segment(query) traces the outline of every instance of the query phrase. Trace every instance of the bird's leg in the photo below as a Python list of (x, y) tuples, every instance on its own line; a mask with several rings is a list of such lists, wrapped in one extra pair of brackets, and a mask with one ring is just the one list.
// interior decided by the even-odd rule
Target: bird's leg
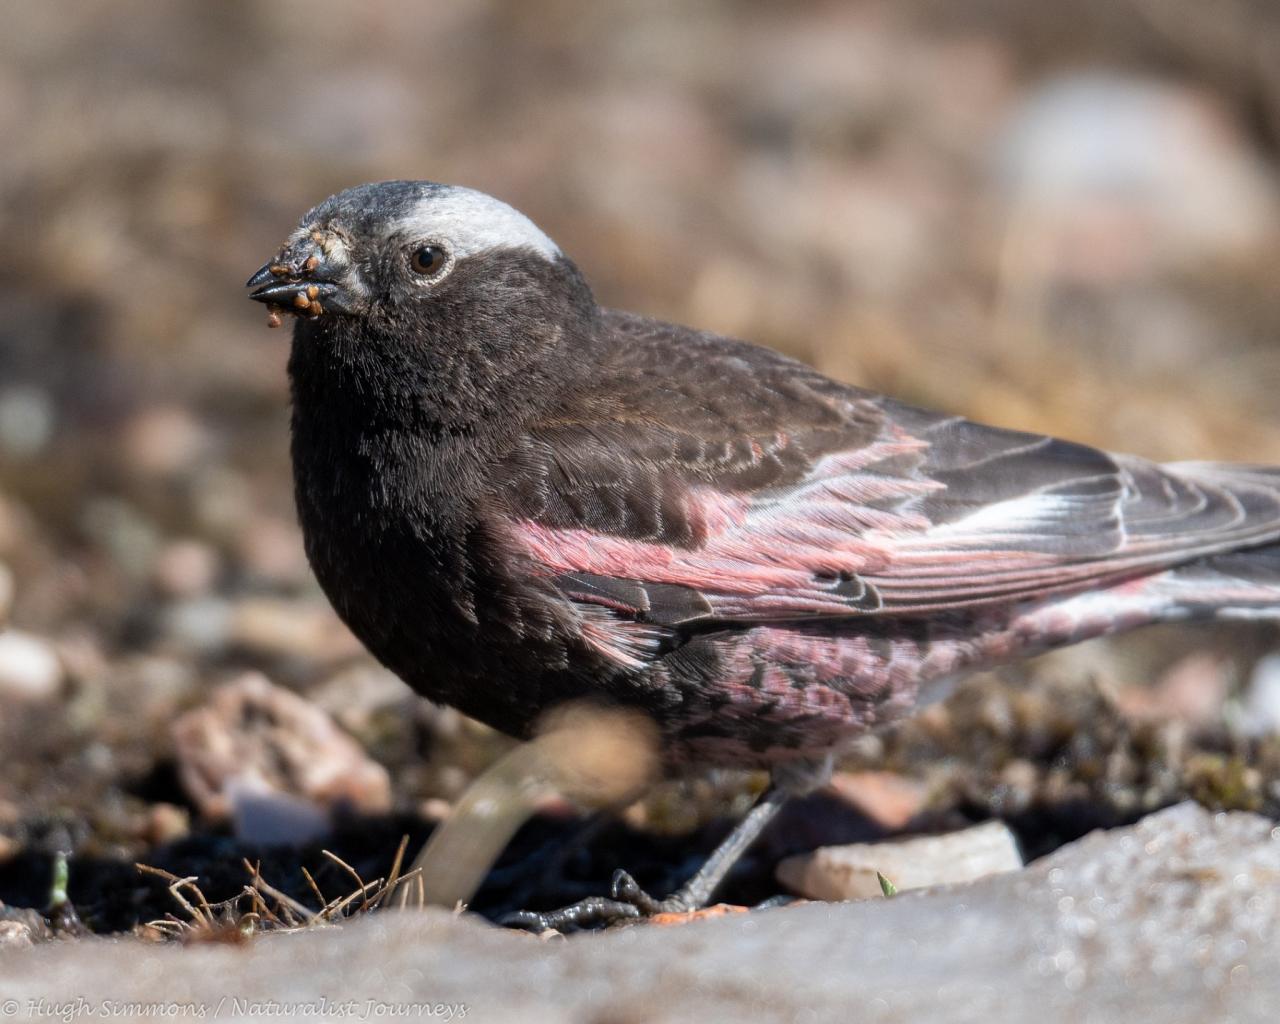
[(612, 897), (635, 907), (646, 916), (667, 912), (680, 912), (698, 909), (706, 904), (742, 854), (755, 842), (790, 796), (808, 794), (830, 780), (834, 758), (829, 755), (816, 761), (798, 760), (774, 767), (770, 786), (748, 813), (711, 854), (697, 873), (676, 893), (664, 900), (656, 900), (645, 892), (626, 871), (616, 871), (612, 881)]
[(795, 760), (774, 766), (770, 786), (748, 813), (720, 844), (694, 876), (672, 896), (660, 901), (646, 893), (626, 871), (618, 870), (613, 876), (610, 897), (592, 897), (552, 912), (519, 912), (505, 916), (501, 923), (537, 932), (560, 931), (647, 917), (666, 912), (683, 912), (700, 908), (705, 905), (745, 850), (753, 844), (790, 796), (807, 794), (830, 780), (834, 757), (829, 754), (816, 760)]
[(508, 915), (503, 920), (503, 924), (537, 932), (572, 929), (597, 924), (609, 924), (620, 920), (641, 918), (667, 912), (682, 912), (697, 909), (705, 905), (728, 873), (747, 848), (754, 843), (794, 790), (775, 782), (720, 844), (694, 876), (678, 891), (666, 899), (656, 899), (643, 890), (628, 872), (619, 869), (613, 876), (610, 897), (592, 897), (558, 910), (543, 913), (523, 911)]
[(791, 796), (808, 794), (831, 779), (832, 758), (828, 755), (818, 760), (797, 760), (774, 766), (772, 784), (691, 879), (665, 900), (655, 900), (624, 870), (615, 871), (608, 896), (592, 896), (575, 904), (545, 913), (524, 909), (503, 917), (502, 923), (531, 932), (562, 931), (664, 914), (698, 909), (705, 905), (745, 850), (751, 845)]
[(791, 794), (777, 785), (772, 785), (706, 860), (698, 872), (675, 893), (663, 900), (656, 900), (645, 892), (626, 871), (615, 871), (612, 887), (614, 897), (635, 905), (644, 915), (695, 910), (704, 906), (741, 856), (757, 839)]

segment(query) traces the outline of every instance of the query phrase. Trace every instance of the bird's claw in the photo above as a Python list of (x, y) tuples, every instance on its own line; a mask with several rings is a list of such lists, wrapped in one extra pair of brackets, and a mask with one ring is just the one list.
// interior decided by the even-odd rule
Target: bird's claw
[(595, 925), (608, 925), (622, 920), (639, 919), (641, 912), (633, 905), (597, 895), (568, 906), (549, 912), (519, 911), (505, 915), (500, 921), (502, 925), (539, 934), (551, 931), (561, 932), (577, 930)]
[(611, 883), (611, 893), (613, 900), (634, 907), (642, 917), (650, 917), (664, 913), (679, 913), (696, 908), (688, 900), (683, 898), (683, 892), (679, 892), (664, 900), (656, 899), (643, 889), (627, 871), (620, 869), (614, 872)]
[(612, 877), (609, 897), (591, 897), (557, 910), (545, 912), (519, 911), (504, 916), (500, 923), (506, 926), (538, 933), (550, 931), (570, 931), (598, 925), (608, 926), (624, 921), (634, 921), (655, 916), (662, 913), (681, 912), (691, 909), (679, 893), (665, 900), (657, 900), (644, 890), (627, 871), (618, 869)]

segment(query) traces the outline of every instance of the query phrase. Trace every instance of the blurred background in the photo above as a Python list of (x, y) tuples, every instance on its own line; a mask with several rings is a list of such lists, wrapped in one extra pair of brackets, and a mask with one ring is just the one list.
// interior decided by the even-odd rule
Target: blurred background
[[(937, 408), (1159, 458), (1280, 461), (1280, 7), (1270, 0), (1073, 0), (1059, 4), (964, 0), (822, 2), (561, 0), (181, 2), (4, 3), (0, 56), (0, 624), (0, 901), (39, 904), (52, 851), (69, 850), (123, 884), (133, 858), (172, 863), (229, 849), (197, 843), (204, 834), (266, 843), (282, 812), (254, 817), (263, 793), (292, 802), (286, 836), (322, 835), (333, 803), (391, 820), (371, 849), (446, 813), (469, 779), (505, 745), (483, 729), (416, 699), (369, 660), (332, 614), (308, 572), (293, 515), (287, 454), (286, 331), (271, 332), (240, 288), (311, 204), (366, 179), (425, 178), (480, 187), (524, 210), (578, 261), (604, 303), (749, 338), (806, 359), (831, 375)], [(1166, 630), (1083, 649), (975, 684), (896, 735), (869, 741), (833, 796), (889, 832), (925, 815), (1016, 818), (1032, 851), (1189, 793), (1222, 805), (1280, 808), (1271, 736), (1280, 717), (1276, 634), (1264, 628)], [(734, 786), (711, 781), (670, 793), (628, 816), (636, 831), (681, 832), (737, 805)], [(126, 928), (150, 898), (136, 893), (96, 923)]]

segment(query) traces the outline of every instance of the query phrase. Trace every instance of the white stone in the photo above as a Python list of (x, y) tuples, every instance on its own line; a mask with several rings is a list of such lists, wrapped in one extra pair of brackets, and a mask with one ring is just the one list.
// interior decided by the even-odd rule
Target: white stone
[(1232, 709), (1235, 727), (1243, 734), (1253, 736), (1263, 736), (1280, 732), (1280, 654), (1272, 654), (1260, 659), (1253, 671), (1248, 687), (1237, 707)]
[(26, 700), (44, 700), (56, 696), (60, 690), (64, 676), (63, 666), (55, 652), (46, 641), (33, 635), (14, 630), (0, 632), (0, 695)]
[(877, 873), (884, 875), (899, 891), (973, 881), (990, 875), (1019, 870), (1023, 862), (1012, 833), (1000, 822), (990, 822), (959, 832), (894, 841), (827, 847), (782, 861), (777, 868), (777, 878), (792, 891), (813, 899), (833, 901), (877, 897), (883, 895)]

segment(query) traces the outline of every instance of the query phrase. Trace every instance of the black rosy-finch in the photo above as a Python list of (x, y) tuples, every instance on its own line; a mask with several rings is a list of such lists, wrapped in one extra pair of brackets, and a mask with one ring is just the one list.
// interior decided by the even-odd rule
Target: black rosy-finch
[(674, 897), (654, 901), (620, 872), (612, 897), (525, 922), (541, 926), (700, 905), (788, 794), (818, 784), (843, 743), (909, 713), (931, 681), (1158, 620), (1276, 617), (1280, 601), (1280, 469), (1200, 462), (1163, 464), (927, 411), (844, 384), (766, 348), (598, 306), (575, 263), (522, 213), (478, 191), (426, 182), (392, 181), (350, 188), (310, 210), (276, 256), (248, 281), (252, 298), (295, 315), (290, 366), (295, 497), (311, 567), (338, 613), (375, 656), (419, 692), (518, 737), (560, 703), (594, 700), (641, 711), (654, 721), (670, 769), (710, 765), (769, 769), (775, 784), (706, 866)]

